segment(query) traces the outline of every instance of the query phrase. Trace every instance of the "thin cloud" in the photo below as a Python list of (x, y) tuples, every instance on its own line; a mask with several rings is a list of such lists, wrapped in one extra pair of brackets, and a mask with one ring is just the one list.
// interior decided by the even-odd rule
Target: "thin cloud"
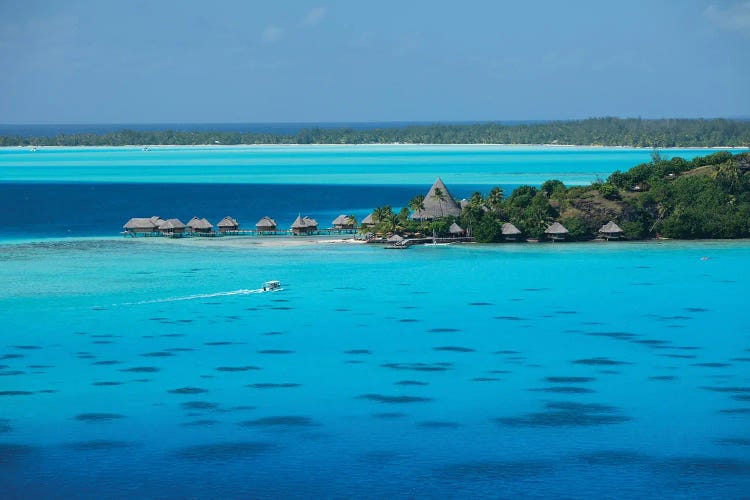
[(738, 31), (750, 36), (750, 0), (746, 0), (727, 6), (722, 6), (715, 4), (711, 4), (705, 9), (704, 13), (708, 20), (718, 27), (725, 30), (732, 31)]
[(264, 30), (261, 35), (261, 40), (265, 43), (269, 44), (274, 43), (280, 40), (284, 34), (284, 30), (278, 26), (272, 25), (268, 25)]
[(303, 26), (313, 27), (318, 25), (326, 15), (327, 9), (324, 7), (315, 7), (308, 12), (305, 16), (302, 21)]

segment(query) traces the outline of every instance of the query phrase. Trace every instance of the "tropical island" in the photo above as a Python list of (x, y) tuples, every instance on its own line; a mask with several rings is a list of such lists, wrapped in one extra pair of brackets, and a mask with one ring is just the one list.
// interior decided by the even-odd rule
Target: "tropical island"
[(517, 124), (490, 123), (417, 125), (383, 128), (318, 128), (304, 129), (292, 134), (222, 131), (178, 131), (172, 130), (150, 131), (123, 130), (101, 134), (89, 133), (63, 134), (52, 136), (0, 136), (0, 147), (25, 146), (122, 146), (145, 145), (217, 145), (293, 144), (551, 144), (588, 146), (659, 147), (750, 147), (750, 121), (723, 119), (652, 119), (603, 117), (580, 120), (538, 122)]
[(547, 180), (539, 188), (527, 185), (518, 187), (507, 198), (501, 187), (495, 187), (486, 196), (476, 191), (468, 200), (454, 200), (439, 178), (426, 195), (417, 195), (397, 213), (389, 206), (378, 207), (361, 224), (375, 235), (431, 235), (441, 237), (469, 235), (479, 242), (518, 241), (528, 239), (564, 239), (578, 241), (610, 236), (634, 240), (655, 238), (694, 239), (750, 237), (750, 153), (733, 154), (725, 151), (687, 161), (677, 157), (665, 161), (655, 150), (650, 162), (638, 165), (625, 172), (615, 171), (606, 180), (586, 186), (566, 187), (560, 180)]

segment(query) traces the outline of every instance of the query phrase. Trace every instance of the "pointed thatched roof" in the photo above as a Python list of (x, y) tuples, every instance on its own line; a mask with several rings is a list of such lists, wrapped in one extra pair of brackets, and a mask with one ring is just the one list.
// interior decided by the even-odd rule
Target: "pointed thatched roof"
[(155, 230), (158, 226), (155, 225), (151, 218), (132, 218), (122, 227), (125, 229), (150, 229)]
[(236, 219), (235, 219), (230, 216), (226, 216), (216, 225), (220, 228), (227, 227), (235, 228), (239, 227), (239, 224)]
[(545, 234), (566, 234), (569, 232), (568, 231), (563, 225), (558, 222), (555, 222), (549, 226), (545, 231)]
[(397, 234), (394, 234), (388, 238), (387, 239), (388, 242), (395, 243), (399, 243), (405, 240), (404, 239), (402, 236), (401, 236)]
[(335, 218), (332, 223), (334, 225), (349, 225), (353, 224), (353, 222), (352, 218), (348, 215), (346, 215), (342, 214)]
[(452, 234), (460, 234), (464, 232), (464, 231), (459, 225), (454, 222), (449, 228), (449, 232)]
[(375, 213), (373, 212), (363, 219), (360, 224), (363, 225), (372, 225), (376, 224)]
[[(423, 204), (425, 209), (415, 211), (411, 218), (416, 220), (435, 219), (448, 216), (460, 216), (461, 210), (442, 181), (439, 176), (426, 195)], [(441, 198), (436, 195), (437, 189), (442, 192)]]
[(151, 218), (150, 216), (150, 221), (157, 227), (159, 227), (162, 222), (163, 224), (164, 220), (158, 216), (152, 216)]
[(520, 235), (521, 231), (513, 224), (509, 222), (502, 224), (501, 234), (505, 236), (509, 236)]
[(274, 228), (274, 230), (277, 226), (277, 222), (268, 216), (265, 216), (259, 220), (256, 224), (257, 229), (258, 228)]
[(307, 226), (308, 227), (315, 227), (319, 226), (317, 220), (307, 216), (303, 217), (303, 220)]
[(192, 230), (201, 229), (205, 230), (209, 230), (213, 228), (213, 226), (207, 219), (203, 218), (194, 217), (188, 222), (187, 227)]
[(292, 229), (311, 228), (315, 228), (318, 226), (318, 222), (314, 219), (307, 216), (303, 217), (300, 214), (295, 220), (292, 225)]
[(612, 234), (620, 234), (624, 232), (617, 224), (612, 221), (610, 221), (599, 229), (599, 233)]
[(185, 229), (186, 225), (176, 218), (172, 218), (162, 222), (158, 228), (162, 231), (168, 230)]

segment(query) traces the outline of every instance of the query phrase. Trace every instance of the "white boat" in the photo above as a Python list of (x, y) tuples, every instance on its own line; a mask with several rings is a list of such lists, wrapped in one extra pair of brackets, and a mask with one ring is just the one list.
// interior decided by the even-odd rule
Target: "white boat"
[(274, 280), (264, 282), (262, 290), (265, 291), (276, 291), (281, 290), (281, 285), (280, 281)]

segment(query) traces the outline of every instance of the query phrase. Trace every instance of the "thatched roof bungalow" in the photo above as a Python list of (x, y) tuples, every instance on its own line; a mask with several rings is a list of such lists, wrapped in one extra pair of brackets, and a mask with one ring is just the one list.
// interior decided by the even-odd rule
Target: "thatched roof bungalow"
[(559, 222), (554, 222), (545, 230), (545, 234), (550, 240), (555, 241), (564, 240), (569, 231)]
[(372, 228), (378, 222), (376, 218), (375, 217), (375, 213), (373, 212), (364, 218), (360, 223), (360, 227), (363, 229), (368, 228)]
[(265, 216), (259, 220), (256, 224), (256, 228), (258, 232), (275, 232), (277, 229), (277, 225), (276, 221), (268, 216)]
[(203, 218), (194, 217), (187, 223), (187, 227), (190, 232), (200, 234), (208, 234), (213, 232), (213, 226), (207, 219)]
[(229, 216), (225, 216), (217, 225), (221, 234), (222, 233), (237, 231), (239, 230), (239, 224), (237, 220)]
[(132, 218), (122, 227), (126, 232), (133, 235), (138, 234), (147, 234), (156, 232), (159, 228), (153, 221), (159, 217), (153, 218)]
[(162, 222), (159, 227), (159, 229), (163, 235), (168, 236), (182, 235), (185, 231), (186, 225), (176, 218), (172, 218)]
[(318, 225), (317, 221), (307, 216), (303, 217), (298, 215), (291, 227), (293, 235), (310, 234), (316, 232), (318, 229)]
[(405, 238), (397, 234), (393, 234), (393, 235), (387, 238), (387, 242), (391, 244), (391, 245), (398, 246), (402, 245), (405, 240)]
[(507, 241), (516, 241), (520, 237), (522, 233), (513, 223), (507, 222), (502, 225), (501, 232), (503, 239)]
[(620, 239), (623, 235), (623, 231), (617, 224), (612, 221), (610, 221), (601, 227), (598, 231), (600, 235), (606, 239)]
[(347, 230), (351, 230), (355, 228), (354, 220), (352, 216), (342, 214), (335, 218), (332, 224), (334, 229)]
[(413, 219), (419, 221), (432, 220), (450, 216), (459, 216), (462, 210), (453, 198), (442, 180), (438, 177), (426, 195), (423, 204), (424, 209), (416, 210), (412, 215)]
[(462, 236), (465, 234), (465, 230), (460, 227), (459, 225), (454, 222), (449, 228), (449, 233), (450, 231), (451, 235), (455, 237)]

